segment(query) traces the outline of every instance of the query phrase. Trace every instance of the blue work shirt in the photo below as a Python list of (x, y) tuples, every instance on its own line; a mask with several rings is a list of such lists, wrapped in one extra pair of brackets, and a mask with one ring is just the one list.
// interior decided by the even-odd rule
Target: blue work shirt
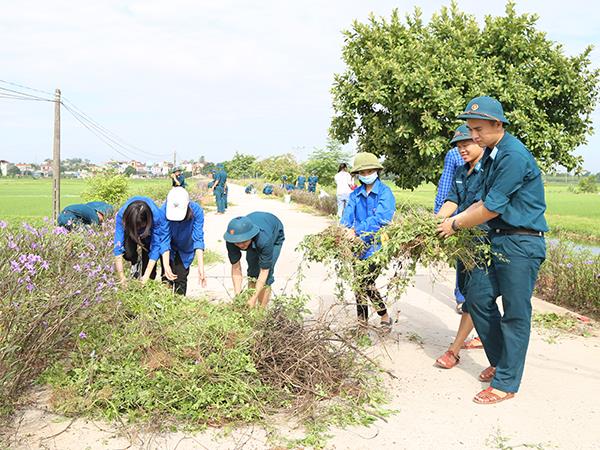
[(92, 201), (85, 204), (87, 205), (104, 215), (108, 215), (113, 214), (114, 210), (112, 206), (112, 205), (102, 201)]
[(366, 250), (360, 255), (360, 259), (367, 259), (376, 251), (381, 247), (381, 243), (374, 240), (374, 234), (383, 226), (392, 221), (396, 206), (396, 201), (391, 189), (378, 178), (373, 185), (370, 193), (367, 194), (365, 185), (363, 184), (350, 193), (349, 199), (342, 216), (340, 223), (346, 227), (354, 229), (357, 236), (359, 236), (367, 246)]
[(125, 253), (124, 240), (124, 232), (123, 215), (126, 208), (132, 203), (139, 200), (144, 202), (150, 207), (152, 214), (152, 224), (149, 253), (149, 259), (158, 260), (159, 256), (170, 249), (170, 234), (167, 220), (164, 213), (150, 198), (142, 196), (134, 196), (127, 200), (125, 204), (117, 211), (115, 231), (113, 254), (119, 256)]
[(225, 170), (219, 170), (215, 175), (215, 181), (219, 181), (215, 189), (218, 190), (224, 190), (226, 184), (227, 178), (227, 174)]
[(437, 192), (434, 204), (434, 213), (437, 214), (445, 201), (447, 196), (451, 189), (457, 169), (462, 166), (464, 162), (457, 147), (454, 147), (447, 152), (444, 161), (443, 171), (438, 183)]
[(486, 148), (483, 159), (484, 179), (482, 198), (485, 207), (490, 211), (498, 213), (497, 217), (488, 221), (488, 226), (493, 229), (508, 229), (523, 228), (543, 232), (549, 231), (544, 215), (546, 207), (544, 189), (541, 172), (534, 158), (522, 142), (506, 131), (503, 137), (494, 149)]
[(318, 180), (318, 176), (314, 175), (308, 177), (308, 184), (313, 186), (317, 184)]
[[(260, 229), (259, 233), (251, 240), (251, 243), (246, 252), (253, 252), (258, 254), (258, 262), (260, 269), (271, 269), (274, 263), (273, 258), (273, 250), (275, 245), (281, 245), (285, 238), (283, 224), (275, 215), (267, 212), (253, 212), (246, 216), (250, 221)], [(227, 242), (226, 246), (230, 263), (234, 264), (241, 260), (241, 249), (234, 244)]]
[[(202, 207), (195, 202), (190, 201), (188, 206), (192, 209), (193, 217), (189, 220), (175, 221), (167, 220), (170, 232), (170, 261), (174, 262), (176, 253), (178, 252), (186, 269), (190, 267), (194, 259), (196, 249), (205, 250), (203, 225), (204, 223), (204, 213)], [(166, 217), (166, 209), (167, 205), (165, 201), (161, 208)]]
[[(456, 204), (458, 207), (455, 214), (459, 213), (465, 210), (475, 203), (481, 200), (482, 194), (484, 176), (483, 165), (483, 156), (475, 165), (471, 173), (469, 173), (470, 167), (469, 162), (457, 168), (452, 186), (446, 200)], [(488, 228), (487, 224), (483, 224), (478, 227), (486, 231)]]
[(303, 189), (305, 188), (306, 178), (305, 176), (299, 175), (297, 181), (297, 185), (298, 189)]
[(99, 218), (95, 209), (85, 204), (73, 204), (64, 208), (57, 220), (59, 226), (68, 226), (69, 224), (75, 225), (80, 224), (93, 225), (97, 225), (100, 223)]

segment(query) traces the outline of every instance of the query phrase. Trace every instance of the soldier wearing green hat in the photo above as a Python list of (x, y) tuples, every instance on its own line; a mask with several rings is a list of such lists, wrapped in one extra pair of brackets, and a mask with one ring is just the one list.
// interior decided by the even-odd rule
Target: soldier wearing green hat
[[(381, 243), (373, 237), (376, 232), (392, 220), (396, 208), (395, 199), (391, 189), (378, 178), (383, 166), (375, 155), (367, 152), (360, 152), (355, 157), (352, 174), (357, 174), (361, 185), (350, 194), (348, 202), (344, 209), (340, 223), (348, 228), (347, 233), (350, 238), (360, 238), (365, 244), (364, 251), (357, 257), (361, 260), (367, 260), (381, 247)], [(355, 292), (359, 322), (366, 325), (369, 313), (369, 303), (373, 304), (381, 320), (380, 325), (388, 330), (392, 327), (392, 322), (383, 299), (376, 286), (376, 282), (380, 269), (373, 264), (369, 266), (369, 275), (359, 281), (360, 285)]]
[[(535, 160), (523, 143), (505, 130), (504, 125), (509, 124), (499, 100), (485, 96), (472, 99), (459, 118), (466, 119), (473, 141), (484, 148), (483, 165), (484, 177), (481, 200), (453, 218), (440, 224), (438, 230), (441, 236), (448, 237), (463, 228), (468, 228), (485, 223), (490, 227), (489, 237), (494, 255), (487, 271), (474, 271), (467, 284), (467, 301), (472, 319), (482, 341), (490, 366), (479, 375), (479, 379), (484, 382), (491, 381), (490, 387), (477, 394), (473, 400), (481, 404), (493, 404), (512, 398), (519, 388), (523, 373), (531, 326), (531, 297), (540, 266), (544, 260), (546, 248), (544, 234), (548, 229), (544, 216), (546, 207), (541, 173)], [(503, 312), (501, 316), (496, 301), (502, 295)]]
[(263, 308), (268, 304), (271, 293), (271, 286), (274, 281), (274, 268), (281, 251), (282, 245), (285, 238), (283, 224), (275, 215), (267, 212), (253, 212), (246, 216), (234, 218), (230, 221), (224, 234), (229, 259), (232, 266), (232, 279), (235, 295), (239, 294), (242, 289), (241, 251), (246, 251), (246, 260), (248, 265), (247, 274), (253, 280), (249, 282), (249, 288), (254, 288), (255, 292), (248, 301), (249, 307), (254, 307), (258, 301)]
[(175, 187), (184, 187), (184, 189), (187, 185), (186, 184), (185, 177), (179, 167), (175, 167), (172, 171), (171, 175), (172, 181), (172, 186)]

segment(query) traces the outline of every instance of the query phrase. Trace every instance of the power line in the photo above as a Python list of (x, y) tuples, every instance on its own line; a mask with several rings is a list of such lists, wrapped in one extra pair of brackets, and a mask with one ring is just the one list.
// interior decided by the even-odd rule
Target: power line
[(0, 79), (0, 82), (3, 83), (17, 87), (23, 88), (28, 90), (45, 94), (50, 96), (53, 97), (54, 95), (53, 93), (46, 91), (29, 87), (24, 85)]
[(100, 140), (111, 148), (120, 155), (128, 159), (136, 159), (130, 155), (123, 152), (117, 147), (113, 144), (110, 141), (106, 136), (100, 133), (85, 121), (80, 114), (75, 111), (65, 104), (63, 102), (63, 107), (80, 123)]
[(164, 158), (171, 155), (166, 153), (159, 154), (157, 153), (153, 153), (135, 146), (129, 143), (115, 133), (100, 124), (79, 108), (71, 101), (63, 97), (63, 106), (67, 106), (68, 103), (72, 109), (79, 114), (81, 118), (87, 122), (114, 143), (122, 148), (126, 151), (129, 151), (133, 153), (138, 153), (142, 156), (153, 156), (159, 158)]
[(51, 99), (45, 98), (19, 91), (2, 87), (0, 85), (0, 93), (6, 96), (10, 96), (16, 99), (23, 99), (23, 100), (27, 99), (31, 100), (48, 101), (55, 101)]

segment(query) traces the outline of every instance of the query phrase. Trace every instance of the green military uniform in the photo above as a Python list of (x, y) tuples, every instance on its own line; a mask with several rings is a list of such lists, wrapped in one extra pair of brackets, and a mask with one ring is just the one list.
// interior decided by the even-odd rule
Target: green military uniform
[[(471, 170), (469, 162), (457, 168), (450, 190), (445, 200), (457, 204), (457, 209), (456, 214), (464, 211), (473, 204), (481, 200), (481, 196), (483, 181), (483, 171), (482, 160), (479, 160)], [(457, 286), (460, 292), (464, 294), (466, 291), (466, 287), (471, 271), (467, 271), (463, 263), (457, 259), (456, 269), (457, 273)], [(461, 125), (456, 130), (453, 138), (449, 143), (454, 144), (461, 141), (472, 140), (470, 133), (466, 125)], [(469, 313), (466, 299), (461, 305), (461, 311), (465, 313)], [(487, 232), (488, 227), (484, 224), (479, 227)]]
[[(522, 142), (506, 131), (494, 149), (486, 148), (482, 159), (484, 174), (482, 200), (487, 210), (500, 214), (487, 223), (490, 228), (489, 236), (494, 255), (488, 270), (476, 270), (471, 274), (467, 287), (467, 302), (476, 329), (482, 341), (491, 366), (497, 367), (490, 387), (506, 392), (517, 392), (521, 381), (530, 334), (531, 316), (531, 298), (540, 266), (544, 260), (546, 248), (543, 235), (548, 229), (544, 216), (546, 207), (541, 173), (534, 158)], [(465, 112), (458, 118), (469, 119), (497, 120), (507, 123), (500, 103), (489, 97), (478, 97), (470, 102)], [(504, 314), (500, 315), (496, 300), (502, 295)]]

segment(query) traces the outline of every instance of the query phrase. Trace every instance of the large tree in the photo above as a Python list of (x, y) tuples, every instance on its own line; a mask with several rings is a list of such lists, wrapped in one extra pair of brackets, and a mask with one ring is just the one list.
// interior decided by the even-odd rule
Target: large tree
[(224, 162), (224, 166), (228, 174), (228, 177), (235, 179), (249, 178), (254, 176), (256, 171), (255, 164), (257, 159), (254, 155), (249, 155), (236, 152), (232, 160)]
[(319, 182), (323, 184), (332, 184), (340, 163), (348, 163), (350, 157), (349, 153), (344, 151), (340, 142), (330, 138), (324, 148), (317, 148), (310, 154), (308, 160), (304, 163), (305, 173), (310, 174), (315, 173), (319, 178)]
[(299, 175), (302, 171), (302, 168), (292, 153), (288, 153), (281, 155), (273, 156), (262, 160), (256, 163), (257, 172), (266, 180), (270, 182), (280, 182), (282, 178), (285, 175), (290, 183), (294, 183)]
[(346, 40), (342, 55), (347, 67), (344, 73), (336, 75), (332, 91), (335, 114), (331, 126), (331, 135), (345, 143), (355, 136), (360, 150), (372, 152), (385, 157), (385, 168), (395, 176), (395, 181), (400, 187), (413, 188), (424, 182), (436, 181), (441, 171), (443, 159), (453, 129), (461, 123), (456, 118), (473, 96), (490, 95), (501, 100), (510, 123), (509, 129), (526, 144), (544, 169), (558, 164), (570, 170), (581, 168), (582, 158), (572, 153), (592, 132), (591, 116), (597, 100), (599, 71), (590, 67), (590, 46), (577, 56), (566, 56), (561, 46), (549, 40), (545, 34), (535, 28), (538, 16), (528, 14), (518, 15), (512, 2), (507, 3), (505, 17), (487, 16), (482, 27), (473, 16), (461, 12), (454, 1), (449, 8), (445, 7), (426, 24), (418, 8), (402, 22), (396, 9), (389, 20), (372, 16), (368, 23), (354, 22), (352, 29), (345, 32)]

